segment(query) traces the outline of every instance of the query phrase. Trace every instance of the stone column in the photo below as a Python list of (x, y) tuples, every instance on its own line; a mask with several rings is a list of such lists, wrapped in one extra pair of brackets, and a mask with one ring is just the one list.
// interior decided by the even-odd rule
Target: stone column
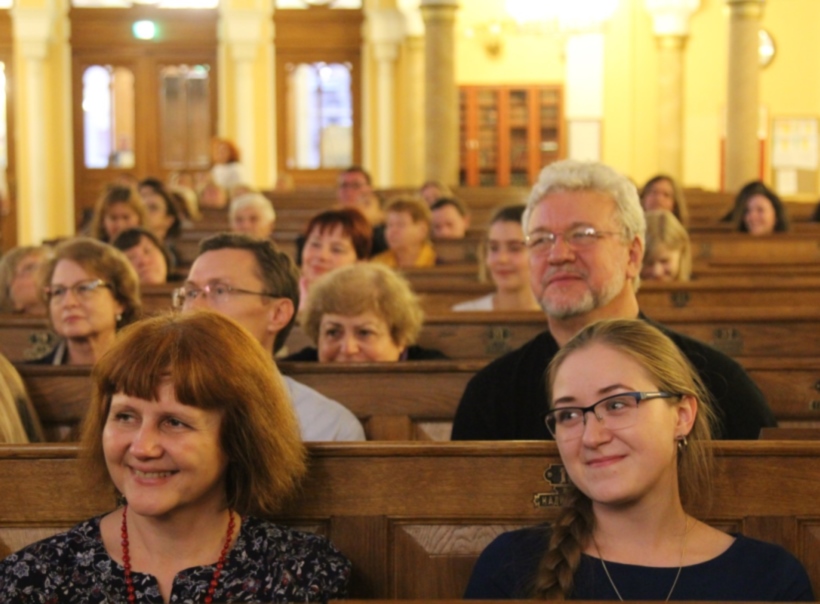
[(405, 143), (402, 156), (405, 163), (403, 172), (406, 184), (419, 186), (426, 180), (425, 167), (425, 127), (424, 70), (425, 63), (424, 54), (425, 45), (424, 36), (413, 36), (407, 37), (405, 42), (406, 58), (405, 85), (406, 96), (405, 101)]
[(699, 8), (700, 0), (646, 0), (646, 7), (653, 19), (653, 26), (658, 48), (658, 108), (659, 112), (658, 133), (658, 166), (661, 173), (668, 174), (680, 182), (683, 176), (684, 122), (683, 108), (684, 94), (684, 50), (689, 31), (689, 21), (692, 15)]
[(46, 152), (48, 143), (45, 128), (46, 115), (44, 102), (47, 92), (44, 73), (44, 63), (48, 54), (48, 47), (53, 28), (54, 17), (52, 3), (47, 3), (46, 9), (39, 9), (19, 7), (12, 8), (13, 34), (17, 43), (16, 48), (22, 54), (23, 74), (23, 98), (26, 109), (23, 135), (25, 139), (25, 169), (18, 179), (18, 215), (17, 231), (19, 244), (39, 244), (51, 235), (48, 231), (48, 187)]
[(425, 178), (438, 180), (451, 185), (457, 184), (459, 163), (458, 152), (459, 120), (457, 88), (455, 78), (455, 34), (454, 29), (455, 13), (458, 7), (458, 0), (422, 0), (421, 9), (426, 31), (425, 66)]
[(759, 115), (759, 69), (758, 55), (760, 20), (762, 16), (765, 0), (726, 0), (729, 10), (729, 40), (726, 139), (726, 190), (736, 191), (747, 182), (758, 178), (759, 160), (759, 141), (758, 137)]
[(384, 188), (393, 186), (395, 181), (395, 66), (398, 56), (399, 44), (403, 35), (403, 26), (401, 13), (393, 9), (377, 9), (368, 12), (369, 36), (373, 50), (373, 56), (377, 64), (376, 77), (376, 136), (377, 156), (375, 185)]
[(232, 62), (233, 84), (232, 89), (234, 114), (236, 119), (236, 143), (241, 153), (242, 164), (245, 168), (245, 175), (253, 186), (259, 180), (255, 177), (256, 159), (256, 129), (254, 121), (256, 96), (262, 92), (256, 90), (256, 80), (253, 76), (253, 69), (262, 37), (261, 25), (263, 19), (271, 17), (260, 10), (246, 10), (224, 9), (221, 14), (224, 36), (221, 42), (228, 46), (228, 57)]

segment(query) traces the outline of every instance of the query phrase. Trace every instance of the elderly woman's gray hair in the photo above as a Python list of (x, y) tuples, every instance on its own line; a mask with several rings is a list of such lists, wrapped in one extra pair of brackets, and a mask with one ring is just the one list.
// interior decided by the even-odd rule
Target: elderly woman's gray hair
[(319, 329), (323, 315), (329, 314), (356, 316), (370, 311), (387, 322), (393, 343), (407, 345), (415, 343), (422, 327), (424, 316), (418, 298), (406, 280), (391, 269), (379, 264), (358, 263), (334, 270), (322, 276), (312, 285), (303, 316), (303, 325), (306, 333), (314, 342), (318, 341)]
[(271, 201), (262, 194), (253, 192), (240, 195), (231, 200), (229, 208), (229, 217), (232, 221), (236, 212), (247, 207), (254, 207), (259, 210), (264, 219), (271, 222), (275, 220), (276, 216), (274, 208)]

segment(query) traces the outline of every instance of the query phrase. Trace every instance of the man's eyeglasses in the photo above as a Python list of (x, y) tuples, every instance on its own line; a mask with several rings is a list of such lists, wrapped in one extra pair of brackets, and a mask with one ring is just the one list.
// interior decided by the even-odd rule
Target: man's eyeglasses
[(559, 238), (563, 240), (569, 247), (575, 250), (589, 247), (605, 236), (614, 235), (619, 235), (622, 233), (614, 232), (600, 231), (590, 226), (579, 226), (568, 230), (560, 234), (548, 231), (537, 231), (526, 236), (525, 240), (531, 254), (536, 255), (544, 255), (549, 253), (553, 249)]
[(632, 427), (637, 421), (638, 415), (637, 411), (639, 403), (644, 400), (681, 397), (681, 394), (658, 391), (653, 392), (625, 392), (609, 396), (587, 407), (560, 407), (550, 410), (545, 416), (545, 422), (548, 429), (556, 441), (567, 441), (576, 439), (582, 436), (587, 419), (587, 413), (592, 413), (608, 430), (618, 430)]
[(96, 279), (78, 282), (71, 286), (57, 285), (48, 286), (44, 288), (44, 294), (46, 302), (54, 302), (59, 303), (63, 301), (68, 291), (72, 292), (76, 298), (83, 300), (91, 298), (97, 290), (101, 287), (113, 289), (110, 284), (101, 279)]
[(201, 288), (189, 285), (180, 287), (174, 290), (172, 295), (173, 305), (175, 309), (180, 310), (192, 303), (200, 297), (209, 298), (215, 305), (219, 305), (227, 301), (228, 298), (234, 295), (257, 295), (267, 297), (276, 298), (281, 297), (267, 292), (259, 292), (237, 288), (227, 284), (216, 283), (206, 285)]

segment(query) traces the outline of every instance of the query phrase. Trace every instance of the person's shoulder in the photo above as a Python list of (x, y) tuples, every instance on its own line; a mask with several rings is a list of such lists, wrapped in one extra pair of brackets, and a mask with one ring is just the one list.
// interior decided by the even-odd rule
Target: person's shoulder
[(437, 349), (425, 348), (416, 345), (412, 345), (407, 348), (407, 360), (444, 360), (449, 358), (446, 355)]
[(528, 592), (533, 583), (539, 561), (548, 547), (551, 531), (547, 524), (510, 531), (500, 534), (484, 549), (474, 567), (465, 595), (465, 599), (490, 599), (525, 598), (529, 596)]
[(100, 552), (102, 547), (99, 535), (99, 516), (78, 524), (67, 531), (61, 532), (31, 544), (0, 561), (0, 602), (14, 593), (23, 593), (44, 589), (47, 583), (55, 588), (64, 582), (65, 578), (74, 574), (76, 569), (83, 566), (93, 566), (96, 554)]
[(479, 298), (467, 301), (456, 304), (452, 307), (452, 311), (457, 312), (482, 311), (493, 311), (493, 294), (489, 294)]
[(288, 376), (282, 376), (290, 392), (292, 402), (299, 420), (303, 441), (358, 441), (365, 440), (364, 430), (360, 422), (350, 410), (340, 403), (327, 397), (314, 389)]
[(756, 539), (740, 534), (735, 534), (735, 541), (727, 552), (734, 557), (753, 560), (762, 566), (773, 569), (780, 567), (797, 567), (802, 568), (800, 561), (786, 549), (780, 545)]
[(549, 331), (545, 330), (521, 346), (504, 354), (491, 362), (475, 375), (494, 375), (500, 373), (507, 373), (513, 368), (524, 364), (528, 365), (533, 364), (541, 365), (545, 368), (558, 349), (557, 344)]
[(252, 548), (259, 549), (257, 553), (263, 556), (275, 557), (282, 560), (290, 560), (298, 564), (310, 560), (312, 565), (325, 567), (341, 575), (349, 575), (351, 563), (326, 537), (288, 527), (266, 520), (253, 517), (243, 518), (243, 532)]
[(813, 601), (814, 597), (810, 579), (802, 563), (792, 554), (782, 546), (737, 534), (733, 545), (721, 557), (727, 566), (733, 568), (743, 568), (748, 581), (752, 576), (760, 585), (760, 599), (776, 601)]

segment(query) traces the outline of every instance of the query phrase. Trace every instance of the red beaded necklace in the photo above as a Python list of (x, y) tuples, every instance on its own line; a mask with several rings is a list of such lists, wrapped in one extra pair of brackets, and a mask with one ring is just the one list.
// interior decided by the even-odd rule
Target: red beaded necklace
[[(123, 510), (121, 533), (122, 554), (127, 593), (127, 600), (132, 603), (136, 601), (135, 590), (131, 573), (128, 532), (126, 519), (128, 506), (126, 505)], [(232, 510), (229, 509), (229, 522), (225, 542), (216, 565), (204, 602), (210, 604), (213, 602), (213, 596), (218, 583), (230, 545), (235, 527), (234, 515)]]

